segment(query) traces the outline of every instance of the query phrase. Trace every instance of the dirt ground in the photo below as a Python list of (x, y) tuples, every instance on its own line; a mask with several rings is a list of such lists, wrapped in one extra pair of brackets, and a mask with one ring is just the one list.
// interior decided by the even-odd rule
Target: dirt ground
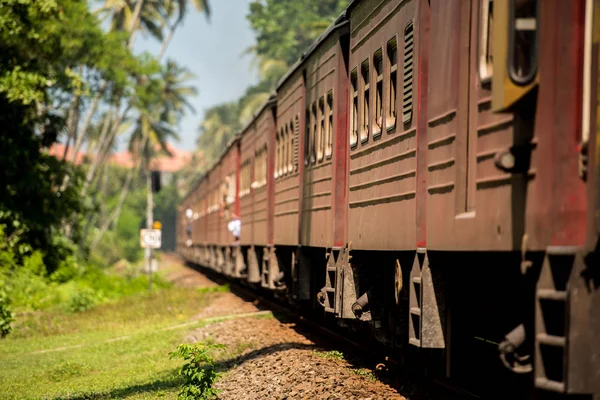
[[(392, 399), (396, 400), (411, 399), (449, 398), (432, 396), (410, 384), (395, 388), (379, 380), (375, 366), (365, 366), (348, 361), (344, 354), (333, 349), (320, 347), (307, 337), (299, 327), (285, 319), (262, 315), (238, 318), (210, 324), (189, 332), (186, 338), (188, 342), (211, 341), (227, 345), (227, 354), (223, 356), (218, 368), (224, 373), (214, 386), (220, 390), (219, 399), (226, 400), (291, 399)], [(221, 292), (216, 296), (214, 302), (196, 317), (203, 318), (258, 312), (257, 302), (247, 301), (230, 292)], [(168, 279), (181, 285), (201, 287), (208, 287), (218, 285), (199, 272), (186, 266), (174, 256), (162, 256), (170, 265), (166, 275)]]

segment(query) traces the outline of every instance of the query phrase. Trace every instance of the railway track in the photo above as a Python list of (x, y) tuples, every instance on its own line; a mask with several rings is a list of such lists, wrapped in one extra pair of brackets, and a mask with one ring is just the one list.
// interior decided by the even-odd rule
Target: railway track
[[(209, 268), (194, 263), (186, 262), (187, 266), (204, 275), (218, 284), (228, 284), (232, 293), (247, 301), (255, 303), (260, 307), (271, 311), (280, 319), (292, 321), (301, 328), (302, 333), (322, 347), (342, 351), (347, 359), (369, 366), (375, 366), (374, 369), (381, 380), (398, 390), (402, 389), (402, 395), (409, 395), (408, 399), (444, 399), (461, 400), (484, 399), (479, 396), (450, 383), (426, 375), (423, 371), (419, 371), (394, 356), (390, 350), (372, 343), (366, 343), (360, 338), (355, 338), (341, 327), (333, 326), (330, 320), (320, 317), (314, 313), (300, 313), (290, 304), (282, 298), (278, 298), (272, 292), (260, 290), (233, 278), (226, 277)], [(407, 388), (413, 392), (417, 396), (411, 396), (406, 393)]]

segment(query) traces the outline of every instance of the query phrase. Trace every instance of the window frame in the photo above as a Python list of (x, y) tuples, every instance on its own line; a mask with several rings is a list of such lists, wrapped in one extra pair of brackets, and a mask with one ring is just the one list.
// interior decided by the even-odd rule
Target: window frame
[[(373, 53), (373, 72), (376, 85), (374, 93), (375, 100), (374, 103), (374, 114), (372, 123), (373, 129), (373, 134), (372, 132), (373, 139), (380, 138), (383, 128), (384, 120), (383, 122), (384, 110), (384, 59), (383, 48), (381, 47)], [(377, 67), (378, 63), (377, 60), (379, 60), (379, 70)]]
[(288, 154), (288, 139), (289, 133), (288, 128), (286, 124), (282, 127), (282, 162), (281, 160), (282, 166), (282, 175), (287, 177), (288, 173), (288, 160), (287, 162)]
[(325, 119), (325, 96), (323, 95), (318, 98), (318, 131), (317, 140), (316, 157), (318, 162), (323, 162), (325, 155)]
[(288, 148), (288, 173), (291, 175), (294, 171), (294, 138), (295, 134), (294, 130), (293, 119), (289, 121), (288, 129), (289, 127), (289, 132), (288, 141), (289, 139)]
[[(483, 83), (491, 82), (493, 74), (493, 63), (490, 58), (493, 57), (492, 50), (493, 47), (490, 39), (493, 40), (493, 0), (481, 0), (480, 3), (479, 30), (478, 41), (479, 39), (478, 54), (478, 70), (480, 82)], [(492, 24), (490, 24), (490, 17), (492, 17)], [(492, 10), (490, 13), (490, 7), (491, 6)]]
[[(386, 52), (385, 59), (387, 70), (387, 81), (385, 97), (385, 102), (387, 105), (385, 112), (386, 118), (385, 122), (386, 130), (389, 132), (395, 128), (397, 123), (398, 83), (398, 39), (397, 35), (395, 35), (386, 42)], [(392, 55), (395, 49), (395, 60), (393, 60)]]
[(331, 159), (333, 152), (333, 138), (334, 110), (333, 112), (334, 104), (334, 97), (333, 88), (327, 92), (326, 98), (327, 108), (327, 119), (326, 132), (325, 155), (326, 159)]
[(317, 160), (316, 147), (316, 142), (317, 120), (317, 101), (313, 101), (311, 108), (311, 120), (312, 124), (311, 127), (311, 135), (310, 140), (311, 144), (310, 155), (310, 164), (316, 164)]
[(370, 76), (371, 72), (370, 63), (370, 56), (361, 63), (361, 99), (360, 97), (361, 105), (361, 119), (358, 121), (361, 122), (360, 140), (361, 144), (368, 143), (371, 125), (370, 116), (370, 100), (371, 95), (370, 86)]

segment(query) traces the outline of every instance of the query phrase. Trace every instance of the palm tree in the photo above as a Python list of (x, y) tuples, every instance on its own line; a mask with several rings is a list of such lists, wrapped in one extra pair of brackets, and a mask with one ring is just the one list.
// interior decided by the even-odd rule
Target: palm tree
[(164, 19), (165, 12), (163, 8), (164, 1), (160, 0), (105, 0), (104, 4), (94, 12), (100, 15), (102, 21), (109, 19), (109, 29), (112, 31), (121, 31), (130, 33), (128, 40), (128, 47), (132, 48), (138, 31), (148, 34), (158, 40), (162, 40), (163, 36), (162, 27), (166, 21)]
[[(251, 120), (257, 110), (269, 97), (275, 88), (278, 80), (290, 69), (285, 61), (272, 59), (262, 56), (255, 55), (250, 68), (256, 68), (259, 76), (261, 80), (259, 84), (249, 88), (239, 102), (240, 106), (239, 114), (240, 118), (240, 124), (244, 125)], [(255, 51), (251, 47), (248, 52)]]
[(195, 114), (195, 110), (188, 99), (192, 96), (196, 96), (198, 92), (196, 87), (190, 85), (187, 83), (197, 77), (186, 68), (179, 66), (174, 60), (167, 60), (161, 74), (162, 80), (164, 84), (163, 91), (163, 120), (172, 120), (178, 123), (187, 109)]
[(234, 102), (230, 102), (215, 106), (206, 111), (204, 119), (199, 127), (200, 135), (197, 142), (198, 146), (210, 161), (217, 157), (230, 139), (237, 133), (240, 128), (239, 113), (238, 103)]
[(95, 248), (110, 225), (117, 222), (133, 179), (141, 166), (147, 171), (148, 200), (148, 212), (147, 225), (152, 225), (152, 192), (150, 186), (150, 166), (152, 158), (159, 152), (170, 154), (167, 145), (170, 138), (178, 139), (178, 135), (173, 129), (173, 125), (188, 109), (194, 111), (184, 96), (195, 94), (196, 89), (188, 85), (188, 81), (194, 77), (188, 70), (179, 66), (173, 61), (168, 61), (160, 73), (155, 76), (149, 77), (143, 82), (138, 94), (130, 103), (137, 114), (134, 126), (129, 138), (129, 151), (137, 157), (136, 167), (129, 170), (115, 210), (101, 228), (90, 249)]
[[(165, 23), (163, 5), (163, 0), (105, 0), (104, 5), (94, 12), (100, 15), (102, 20), (110, 19), (109, 26), (111, 31), (124, 31), (129, 32), (128, 48), (132, 49), (138, 30), (147, 33), (158, 40), (162, 40), (163, 36), (162, 27)], [(75, 141), (73, 154), (76, 154), (80, 149), (86, 136), (89, 127), (100, 101), (101, 97), (107, 86), (107, 82), (103, 81), (93, 99), (82, 126), (79, 132), (74, 133)], [(111, 140), (104, 137), (102, 138), (105, 140)], [(118, 117), (110, 117), (118, 120)]]
[[(210, 21), (211, 10), (209, 5), (208, 0), (166, 0), (164, 5), (165, 17), (168, 27), (168, 32), (163, 41), (160, 52), (158, 56), (159, 60), (163, 57), (175, 31), (184, 20), (189, 7), (189, 2), (198, 11), (204, 13), (208, 21)], [(174, 17), (174, 22), (170, 24), (170, 22)]]

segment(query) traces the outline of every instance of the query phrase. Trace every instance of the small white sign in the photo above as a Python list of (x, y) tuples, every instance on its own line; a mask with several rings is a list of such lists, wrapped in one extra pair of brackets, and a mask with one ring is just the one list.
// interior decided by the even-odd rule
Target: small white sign
[(157, 249), (161, 247), (161, 230), (155, 229), (140, 229), (140, 244), (142, 248), (152, 248)]

